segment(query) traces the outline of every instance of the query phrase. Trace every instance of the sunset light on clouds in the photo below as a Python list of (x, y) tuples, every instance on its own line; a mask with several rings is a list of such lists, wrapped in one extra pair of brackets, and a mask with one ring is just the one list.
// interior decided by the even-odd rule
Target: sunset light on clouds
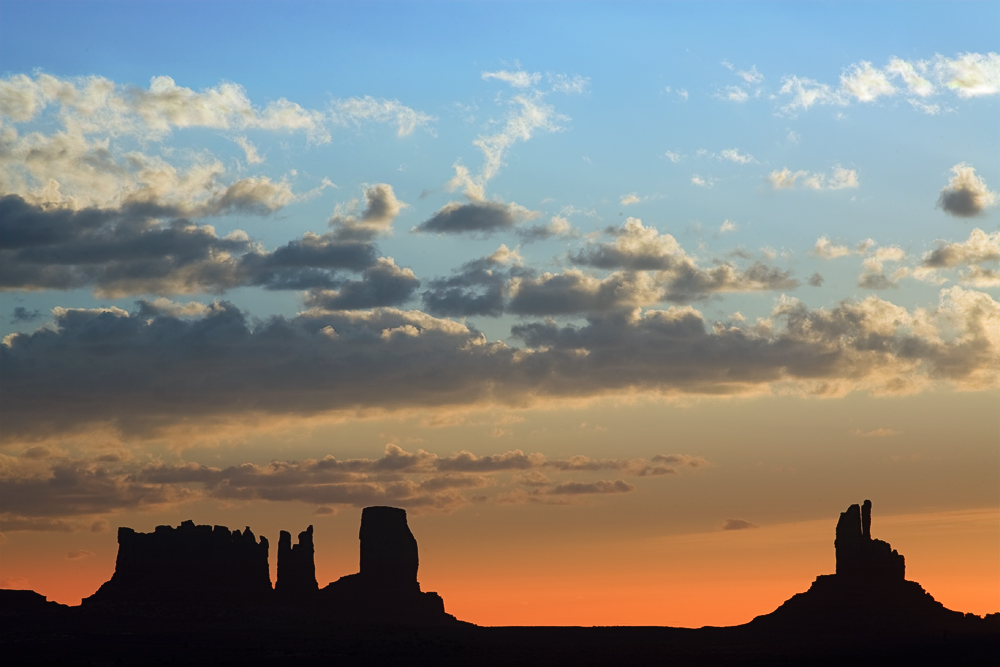
[(359, 508), (375, 504), (406, 508), (421, 549), (421, 579), (459, 618), (485, 625), (724, 625), (764, 615), (832, 566), (831, 533), (838, 511), (865, 496), (878, 506), (877, 528), (907, 559), (907, 572), (949, 608), (983, 615), (1000, 607), (1000, 124), (1000, 62), (996, 3), (845, 4), (191, 3), (5, 2), (0, 3), (0, 399), (0, 583), (75, 605), (110, 576), (118, 525), (144, 531), (190, 518), (271, 536), (315, 524), (319, 585), (355, 570)]

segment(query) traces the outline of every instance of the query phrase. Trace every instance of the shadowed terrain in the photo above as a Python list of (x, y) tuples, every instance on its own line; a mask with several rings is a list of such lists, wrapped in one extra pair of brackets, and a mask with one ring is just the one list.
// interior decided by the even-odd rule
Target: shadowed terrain
[(738, 627), (690, 629), (651, 627), (481, 627), (454, 619), (436, 593), (421, 592), (417, 579), (418, 551), (403, 510), (386, 507), (364, 508), (360, 533), (360, 571), (320, 588), (316, 581), (311, 525), (292, 546), (290, 533), (282, 531), (278, 542), (278, 580), (272, 590), (267, 567), (268, 542), (250, 532), (183, 523), (177, 528), (162, 525), (148, 535), (124, 528), (119, 529), (119, 552), (114, 575), (78, 608), (55, 604), (33, 591), (0, 591), (0, 652), (18, 664), (239, 664), (618, 665), (674, 664), (689, 665), (991, 664), (1000, 654), (1000, 613), (981, 617), (948, 610), (915, 582), (906, 581), (904, 559), (889, 544), (871, 537), (871, 502), (842, 512), (836, 532), (837, 573), (819, 576), (808, 591), (792, 597), (773, 612)]

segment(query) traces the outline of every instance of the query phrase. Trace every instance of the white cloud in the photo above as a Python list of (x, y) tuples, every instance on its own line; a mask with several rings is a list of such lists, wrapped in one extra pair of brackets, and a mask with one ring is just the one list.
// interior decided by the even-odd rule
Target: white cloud
[(730, 149), (725, 149), (720, 152), (719, 158), (740, 164), (755, 164), (759, 162), (750, 154), (742, 154), (735, 148)]
[(412, 133), (416, 128), (429, 125), (438, 119), (433, 116), (413, 109), (402, 104), (397, 100), (379, 99), (369, 96), (359, 98), (355, 97), (335, 101), (332, 105), (331, 115), (334, 121), (343, 124), (370, 121), (395, 124), (397, 128), (397, 136), (403, 137)]
[(873, 67), (871, 63), (866, 60), (851, 66), (840, 78), (842, 90), (862, 102), (868, 102), (873, 101), (879, 97), (896, 94), (896, 90), (889, 81), (886, 73)]
[(856, 170), (836, 166), (828, 176), (819, 172), (813, 173), (804, 170), (792, 171), (787, 168), (771, 172), (767, 178), (775, 190), (790, 189), (801, 187), (808, 189), (823, 190), (835, 190), (860, 187)]
[(554, 74), (549, 76), (553, 91), (568, 94), (581, 94), (586, 92), (590, 84), (590, 78), (579, 75)]
[(723, 221), (723, 222), (719, 229), (719, 233), (722, 234), (732, 232), (738, 229), (737, 225), (733, 222), (727, 219)]
[(690, 179), (692, 184), (702, 187), (713, 187), (715, 180), (711, 178), (706, 179), (695, 173)]
[(256, 147), (253, 143), (248, 140), (246, 136), (237, 136), (233, 140), (244, 150), (248, 164), (260, 164), (264, 162), (264, 158), (260, 157)]
[(967, 53), (953, 59), (938, 56), (934, 63), (935, 72), (941, 77), (947, 87), (963, 98), (999, 94), (1000, 90), (1000, 54), (993, 52), (987, 54)]
[(851, 253), (850, 249), (845, 246), (833, 244), (828, 237), (822, 236), (816, 242), (812, 254), (825, 259), (832, 259), (849, 255)]
[(538, 83), (541, 79), (541, 73), (531, 73), (520, 70), (514, 71), (500, 70), (495, 72), (482, 72), (481, 77), (484, 80), (496, 79), (507, 83), (513, 87), (518, 88), (528, 88)]
[(643, 198), (639, 197), (635, 192), (624, 195), (622, 195), (620, 199), (620, 203), (622, 206), (626, 206), (634, 204), (641, 202)]
[(739, 103), (743, 103), (749, 99), (749, 94), (743, 89), (737, 86), (727, 86), (725, 89), (725, 96), (728, 100)]
[(663, 155), (673, 163), (678, 163), (683, 157), (681, 153), (673, 151), (666, 151)]

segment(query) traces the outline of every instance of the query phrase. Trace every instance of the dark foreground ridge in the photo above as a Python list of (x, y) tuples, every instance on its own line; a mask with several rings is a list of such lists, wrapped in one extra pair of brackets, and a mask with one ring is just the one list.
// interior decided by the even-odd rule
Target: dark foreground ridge
[(183, 664), (188, 665), (651, 665), (993, 665), (1000, 656), (1000, 613), (983, 618), (946, 609), (915, 582), (906, 581), (904, 558), (883, 541), (871, 538), (871, 502), (842, 512), (836, 531), (836, 574), (818, 576), (808, 591), (794, 596), (774, 611), (739, 627), (690, 629), (646, 627), (524, 627), (484, 628), (458, 621), (446, 612), (440, 595), (421, 591), (417, 578), (419, 562), (417, 544), (407, 524), (405, 510), (387, 507), (367, 507), (362, 512), (359, 571), (320, 588), (315, 577), (313, 527), (301, 532), (293, 546), (290, 533), (281, 531), (278, 543), (278, 578), (273, 589), (268, 574), (268, 541), (250, 532), (183, 522), (179, 527), (161, 526), (146, 534), (121, 527), (115, 574), (78, 608), (57, 604), (32, 591), (0, 590), (0, 652), (6, 664), (31, 665)]

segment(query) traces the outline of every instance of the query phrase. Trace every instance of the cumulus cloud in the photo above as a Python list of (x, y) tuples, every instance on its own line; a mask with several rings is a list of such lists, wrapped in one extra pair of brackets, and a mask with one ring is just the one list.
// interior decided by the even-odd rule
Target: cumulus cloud
[(804, 170), (792, 171), (787, 168), (773, 171), (767, 177), (774, 190), (783, 190), (799, 188), (818, 190), (836, 190), (848, 188), (858, 188), (860, 184), (858, 179), (856, 170), (835, 166), (829, 175), (817, 172), (813, 173)]
[(887, 276), (883, 266), (887, 262), (899, 263), (906, 258), (905, 252), (897, 246), (878, 247), (863, 263), (863, 271), (858, 280), (858, 286), (867, 289), (877, 289), (894, 288), (898, 286), (898, 280), (910, 274), (910, 270), (906, 267), (900, 267)]
[(360, 214), (356, 213), (359, 203), (356, 199), (336, 207), (334, 214), (328, 221), (328, 225), (336, 230), (337, 239), (345, 239), (367, 241), (389, 232), (395, 219), (407, 204), (397, 199), (391, 185), (380, 183), (364, 187), (365, 206)]
[(644, 226), (641, 220), (629, 217), (621, 228), (607, 230), (615, 238), (613, 242), (592, 242), (580, 251), (570, 254), (569, 258), (576, 263), (601, 269), (622, 270), (629, 272), (656, 271), (655, 276), (614, 275), (599, 283), (580, 274), (565, 274), (561, 280), (565, 287), (573, 286), (575, 291), (586, 289), (594, 294), (602, 292), (617, 297), (632, 295), (633, 299), (618, 300), (622, 306), (631, 307), (656, 303), (662, 300), (684, 302), (700, 298), (714, 292), (734, 292), (794, 288), (797, 284), (787, 273), (761, 263), (757, 263), (742, 271), (729, 264), (719, 264), (703, 270), (684, 250), (672, 235), (659, 233), (655, 228)]
[(410, 269), (397, 267), (392, 257), (382, 257), (377, 260), (375, 264), (364, 271), (362, 280), (350, 280), (341, 282), (337, 290), (313, 290), (308, 293), (305, 299), (306, 306), (328, 310), (349, 310), (402, 305), (409, 301), (421, 284)]
[(240, 84), (227, 82), (197, 91), (177, 85), (170, 76), (153, 76), (147, 88), (119, 84), (98, 76), (63, 78), (40, 73), (32, 77), (20, 73), (0, 80), (1, 115), (19, 123), (30, 121), (52, 104), (58, 106), (62, 114), (88, 133), (132, 134), (151, 139), (161, 139), (175, 128), (202, 127), (229, 130), (261, 129), (305, 132), (313, 141), (328, 142), (330, 137), (323, 124), (324, 113), (306, 109), (284, 98), (271, 102), (265, 108), (254, 107)]
[(643, 200), (635, 192), (620, 196), (620, 203), (622, 206), (626, 206), (639, 203)]
[(985, 287), (996, 286), (998, 279), (997, 270), (981, 264), (1000, 262), (1000, 232), (987, 233), (975, 227), (965, 242), (952, 242), (938, 241), (935, 249), (923, 255), (920, 266), (915, 272), (916, 277), (935, 279), (938, 269), (967, 268), (962, 274), (963, 281), (976, 286)]
[(532, 274), (521, 266), (521, 258), (517, 250), (510, 250), (506, 245), (502, 245), (489, 256), (465, 263), (451, 277), (435, 279), (429, 283), (430, 289), (422, 294), (424, 307), (434, 316), (500, 316), (505, 310), (507, 291), (507, 282), (514, 276)]
[(186, 423), (277, 415), (315, 415), (359, 410), (430, 409), (443, 406), (524, 405), (535, 401), (617, 394), (624, 390), (669, 395), (697, 394), (718, 395), (779, 391), (783, 386), (809, 394), (836, 395), (859, 390), (880, 393), (913, 393), (942, 380), (958, 387), (979, 389), (1000, 386), (1000, 306), (990, 295), (957, 287), (943, 290), (937, 307), (908, 310), (874, 296), (828, 309), (810, 309), (794, 299), (783, 298), (766, 321), (713, 324), (692, 307), (590, 315), (586, 324), (560, 326), (552, 320), (516, 325), (511, 332), (525, 347), (515, 348), (490, 340), (467, 325), (415, 311), (309, 311), (291, 319), (278, 317), (255, 323), (230, 304), (218, 303), (203, 318), (137, 317), (115, 310), (59, 309), (53, 313), (53, 325), (29, 334), (9, 334), (0, 349), (4, 377), (0, 392), (5, 411), (4, 440), (28, 440), (87, 427), (111, 426), (127, 434), (150, 434), (171, 426), (181, 416)]
[(0, 198), (0, 286), (4, 289), (72, 289), (91, 286), (98, 294), (112, 295), (222, 292), (239, 286), (260, 286), (270, 289), (332, 288), (338, 284), (337, 271), (362, 271), (376, 264), (377, 253), (371, 243), (340, 239), (333, 233), (323, 235), (307, 234), (269, 252), (254, 244), (244, 232), (236, 231), (220, 238), (213, 227), (181, 218), (164, 221), (151, 216), (166, 213), (161, 207), (150, 213), (145, 205), (135, 204), (119, 209), (85, 209), (78, 211), (32, 205), (17, 195)]
[(982, 214), (987, 208), (997, 204), (997, 193), (990, 190), (982, 177), (976, 175), (974, 167), (963, 162), (955, 165), (951, 169), (953, 175), (948, 184), (941, 190), (937, 205), (947, 213), (957, 217), (974, 217)]
[(572, 226), (568, 218), (561, 215), (556, 215), (551, 217), (549, 223), (543, 223), (527, 226), (521, 226), (516, 230), (522, 241), (526, 244), (555, 237), (571, 238), (579, 235), (578, 230)]
[(443, 207), (427, 220), (415, 227), (413, 231), (450, 234), (471, 233), (486, 235), (499, 231), (512, 231), (519, 223), (536, 218), (539, 214), (515, 203), (508, 204), (494, 201), (472, 201), (468, 203), (451, 202)]

